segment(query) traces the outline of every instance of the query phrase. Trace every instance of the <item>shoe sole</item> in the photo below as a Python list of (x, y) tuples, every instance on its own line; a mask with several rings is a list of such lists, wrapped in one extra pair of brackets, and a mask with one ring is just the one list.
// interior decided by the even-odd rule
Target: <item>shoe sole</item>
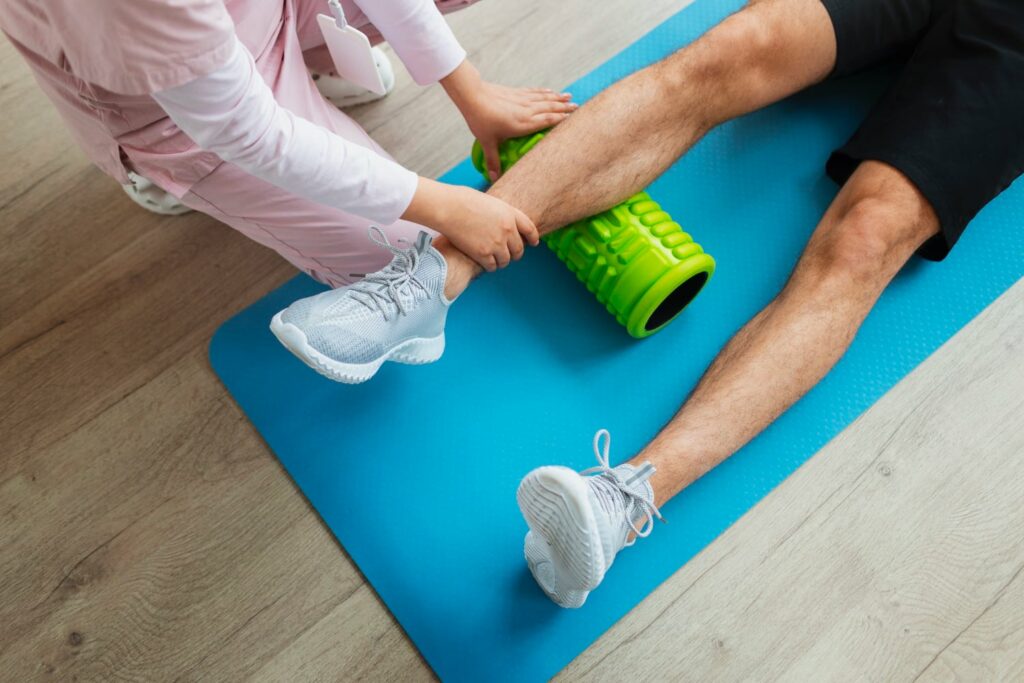
[(153, 201), (145, 199), (139, 194), (125, 189), (125, 194), (135, 203), (142, 208), (154, 214), (166, 216), (180, 216), (191, 212), (194, 210), (180, 202), (175, 202), (169, 206), (165, 206)]
[(275, 337), (290, 351), (312, 369), (331, 380), (348, 384), (359, 384), (371, 379), (385, 362), (389, 360), (405, 364), (416, 365), (428, 364), (439, 359), (444, 352), (445, 344), (444, 333), (434, 338), (416, 338), (405, 341), (377, 359), (363, 364), (352, 364), (339, 362), (324, 355), (310, 345), (304, 332), (293, 324), (282, 321), (283, 311), (276, 314), (271, 321), (270, 328)]
[(589, 595), (588, 591), (569, 589), (558, 590), (558, 580), (557, 571), (553, 566), (551, 549), (548, 543), (542, 538), (532, 532), (528, 532), (524, 541), (524, 555), (530, 572), (538, 585), (551, 600), (561, 607), (574, 609), (582, 606)]
[(551, 549), (551, 560), (556, 572), (558, 586), (567, 590), (590, 591), (600, 583), (606, 570), (602, 546), (585, 482), (575, 471), (562, 467), (543, 467), (530, 472), (522, 481), (517, 491), (517, 503), (531, 531), (543, 539)]
[(389, 92), (381, 95), (368, 91), (367, 93), (348, 97), (334, 97), (324, 96), (329, 102), (339, 109), (346, 109), (380, 100), (387, 96)]

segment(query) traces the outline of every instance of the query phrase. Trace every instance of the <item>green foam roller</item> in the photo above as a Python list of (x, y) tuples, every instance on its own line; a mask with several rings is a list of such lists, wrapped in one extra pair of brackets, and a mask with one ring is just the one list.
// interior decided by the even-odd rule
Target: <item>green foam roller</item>
[[(564, 227), (545, 236), (544, 241), (634, 338), (643, 338), (657, 332), (674, 319), (698, 294), (714, 272), (716, 262), (645, 192), (640, 192), (613, 208)], [(533, 135), (508, 140), (499, 147), (499, 154), (503, 170), (514, 164), (540, 141), (546, 133), (540, 132)], [(475, 142), (472, 152), (473, 165), (486, 177), (484, 158), (480, 144)]]

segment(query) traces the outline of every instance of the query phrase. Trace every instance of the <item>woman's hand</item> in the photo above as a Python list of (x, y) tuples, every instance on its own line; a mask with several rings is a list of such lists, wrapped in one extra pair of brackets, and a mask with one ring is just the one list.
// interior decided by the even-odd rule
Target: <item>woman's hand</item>
[(485, 156), (488, 175), (493, 183), (502, 174), (497, 146), (506, 139), (529, 134), (558, 124), (579, 107), (571, 101), (571, 95), (541, 88), (514, 88), (498, 85), (484, 81), (475, 67), (467, 60), (441, 81), (443, 86), (464, 117), (470, 130), (481, 144)]
[(460, 250), (489, 272), (499, 269), (522, 256), (525, 242), (535, 247), (539, 242), (539, 234), (533, 222), (522, 212), (497, 198), (467, 187), (445, 184), (421, 177), (412, 202), (402, 217), (432, 228), (445, 236)]

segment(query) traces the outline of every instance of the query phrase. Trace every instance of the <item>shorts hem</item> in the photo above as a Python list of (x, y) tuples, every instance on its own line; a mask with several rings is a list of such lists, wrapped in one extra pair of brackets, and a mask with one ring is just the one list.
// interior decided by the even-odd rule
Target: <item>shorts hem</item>
[(954, 213), (941, 198), (943, 194), (932, 180), (930, 175), (905, 154), (893, 153), (869, 152), (848, 147), (833, 151), (826, 164), (826, 173), (839, 187), (843, 186), (861, 163), (865, 161), (875, 161), (887, 164), (900, 172), (915, 186), (932, 208), (938, 219), (939, 231), (923, 243), (916, 253), (923, 258), (933, 261), (942, 261), (949, 253), (963, 232), (965, 224), (955, 217)]

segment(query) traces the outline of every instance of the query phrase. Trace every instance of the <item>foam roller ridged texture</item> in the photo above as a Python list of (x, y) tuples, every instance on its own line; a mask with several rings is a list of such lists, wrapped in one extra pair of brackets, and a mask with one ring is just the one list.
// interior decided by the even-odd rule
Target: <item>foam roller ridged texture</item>
[[(714, 272), (715, 262), (646, 192), (640, 192), (615, 207), (552, 232), (542, 239), (633, 337), (644, 338), (663, 328), (683, 310), (703, 287)], [(506, 141), (499, 148), (502, 170), (511, 167), (541, 140), (545, 133), (539, 133)], [(473, 165), (486, 177), (484, 157), (479, 143), (475, 143), (472, 152)]]

